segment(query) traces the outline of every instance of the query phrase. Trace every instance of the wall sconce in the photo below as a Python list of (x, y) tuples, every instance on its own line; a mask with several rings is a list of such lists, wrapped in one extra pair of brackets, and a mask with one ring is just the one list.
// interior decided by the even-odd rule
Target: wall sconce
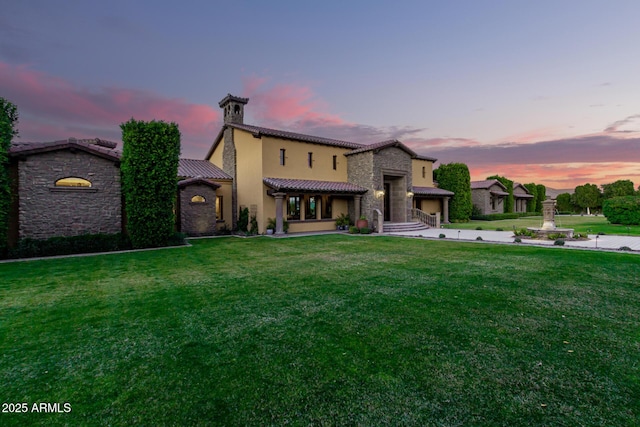
[(385, 193), (385, 191), (383, 190), (376, 190), (375, 192), (375, 196), (376, 198), (380, 198), (384, 197)]
[(414, 193), (412, 191), (408, 191), (407, 193), (407, 197), (410, 198), (414, 196)]

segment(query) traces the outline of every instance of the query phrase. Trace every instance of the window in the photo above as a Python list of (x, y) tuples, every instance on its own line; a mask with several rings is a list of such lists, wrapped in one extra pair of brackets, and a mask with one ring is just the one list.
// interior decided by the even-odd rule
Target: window
[(321, 201), (321, 218), (324, 219), (331, 219), (332, 217), (332, 208), (331, 204), (332, 200), (331, 196), (325, 195), (323, 195)]
[(313, 167), (313, 154), (312, 152), (308, 152), (308, 167), (311, 168)]
[(68, 178), (63, 178), (56, 181), (55, 184), (56, 187), (90, 187), (92, 186), (91, 182), (82, 178), (74, 177), (66, 177)]
[(217, 198), (216, 196), (216, 220), (223, 220), (223, 200), (222, 196), (218, 196)]
[(287, 219), (292, 220), (300, 220), (300, 196), (289, 196), (287, 203)]
[(422, 178), (426, 178), (426, 167), (423, 166), (422, 169)]
[(332, 159), (333, 165), (333, 170), (337, 170), (337, 155), (333, 155), (333, 161)]
[(318, 196), (310, 196), (306, 198), (305, 213), (305, 219), (316, 219), (317, 207), (317, 203), (320, 199), (320, 197)]
[(285, 149), (280, 149), (280, 165), (283, 166), (285, 165)]
[(203, 196), (199, 195), (195, 195), (191, 198), (191, 202), (194, 203), (205, 203), (206, 201), (206, 200)]

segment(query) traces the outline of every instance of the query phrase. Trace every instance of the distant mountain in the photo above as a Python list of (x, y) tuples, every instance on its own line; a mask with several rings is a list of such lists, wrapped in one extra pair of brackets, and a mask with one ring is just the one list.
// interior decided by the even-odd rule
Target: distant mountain
[(547, 187), (546, 190), (546, 194), (547, 198), (556, 199), (559, 194), (567, 193), (572, 194), (574, 193), (574, 189), (556, 189)]

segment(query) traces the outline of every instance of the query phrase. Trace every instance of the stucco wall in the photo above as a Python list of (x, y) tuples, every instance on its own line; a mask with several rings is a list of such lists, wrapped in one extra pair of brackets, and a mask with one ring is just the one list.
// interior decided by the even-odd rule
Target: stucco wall
[[(19, 237), (43, 239), (55, 236), (68, 236), (98, 233), (116, 233), (121, 231), (122, 219), (120, 180), (120, 170), (116, 162), (79, 150), (72, 152), (67, 149), (31, 155), (19, 163), (18, 169), (19, 181)], [(78, 177), (92, 182), (91, 188), (78, 187), (74, 188), (55, 187), (55, 181), (67, 177)]]

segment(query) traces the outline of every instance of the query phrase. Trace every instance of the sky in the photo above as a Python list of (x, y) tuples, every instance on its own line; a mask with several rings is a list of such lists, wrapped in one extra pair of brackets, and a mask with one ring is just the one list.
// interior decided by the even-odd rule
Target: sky
[(640, 4), (637, 0), (549, 0), (283, 1), (185, 1), (0, 0), (0, 96), (19, 106), (19, 141), (52, 141), (71, 137), (121, 140), (120, 124), (130, 119), (176, 121), (182, 133), (182, 157), (203, 159), (223, 122), (218, 102), (228, 94), (251, 98), (245, 109), (245, 123), (362, 143), (398, 139), (418, 153), (439, 159), (439, 163), (461, 162), (468, 165), (473, 181), (497, 174), (522, 183), (533, 182), (562, 190), (588, 183), (600, 185), (627, 178), (640, 185)]

